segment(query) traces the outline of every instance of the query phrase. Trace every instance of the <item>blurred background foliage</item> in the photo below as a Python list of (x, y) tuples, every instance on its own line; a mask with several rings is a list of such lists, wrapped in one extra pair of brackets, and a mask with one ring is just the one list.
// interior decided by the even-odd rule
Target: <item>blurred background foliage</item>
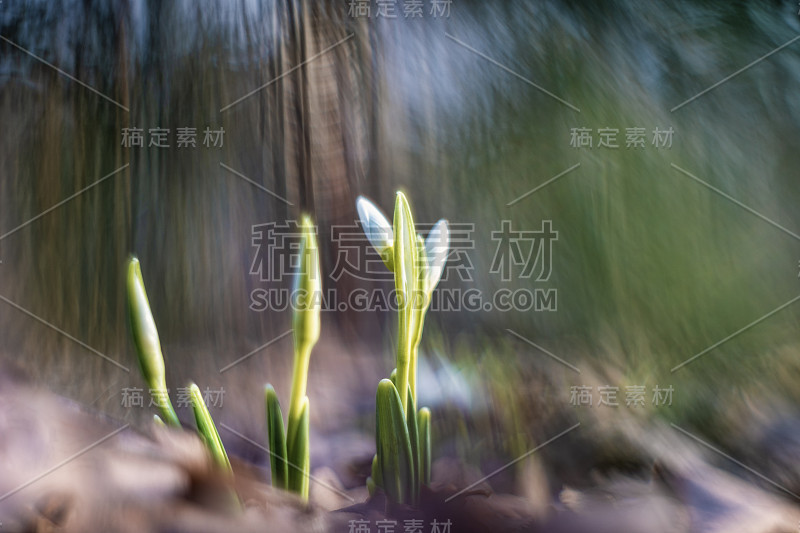
[[(0, 302), (0, 351), (47, 386), (68, 397), (126, 418), (140, 415), (120, 408), (120, 387), (140, 386), (124, 311), (124, 259), (138, 254), (167, 357), (168, 377), (173, 387), (191, 380), (228, 390), (226, 407), (213, 415), (247, 425), (249, 433), (260, 436), (259, 387), (290, 366), (289, 341), (276, 343), (226, 374), (217, 370), (289, 329), (290, 314), (250, 311), (250, 291), (264, 284), (253, 274), (252, 225), (296, 219), (305, 210), (318, 222), (325, 271), (331, 272), (339, 250), (329, 237), (332, 225), (354, 223), (355, 197), (364, 193), (390, 212), (395, 189), (407, 191), (418, 222), (474, 223), (471, 281), (448, 279), (441, 288), (479, 288), (486, 296), (501, 288), (531, 288), (532, 280), (503, 281), (489, 270), (496, 246), (490, 235), (509, 219), (515, 229), (535, 230), (547, 219), (560, 234), (554, 246), (552, 276), (544, 286), (558, 289), (557, 312), (431, 312), (422, 345), (430, 385), (420, 399), (447, 409), (489, 412), (482, 423), (434, 414), (438, 434), (454, 436), (451, 452), (469, 456), (500, 446), (511, 454), (566, 427), (560, 418), (584, 416), (569, 405), (571, 385), (619, 385), (674, 386), (673, 407), (641, 410), (694, 426), (720, 438), (753, 399), (796, 406), (798, 305), (790, 305), (673, 373), (671, 369), (798, 296), (800, 161), (800, 43), (794, 43), (684, 106), (673, 108), (800, 34), (797, 6), (790, 2), (488, 2), (453, 0), (448, 18), (386, 19), (351, 17), (345, 1), (58, 2), (5, 0), (0, 11), (0, 295), (133, 370), (127, 374), (5, 302)], [(330, 312), (325, 318), (320, 353), (312, 358), (309, 395), (335, 399), (329, 409), (346, 410), (333, 385), (347, 385), (370, 417), (376, 376), (390, 372), (395, 313)], [(170, 128), (170, 149), (122, 147), (122, 128)], [(511, 329), (582, 369), (579, 376), (505, 330)], [(125, 165), (125, 169), (15, 232), (19, 225)], [(578, 149), (569, 145), (572, 128), (593, 128), (595, 147)], [(197, 149), (176, 148), (174, 134), (179, 127), (197, 127)], [(10, 41), (45, 59), (108, 97), (101, 97), (11, 45)], [(461, 41), (581, 110), (573, 109), (461, 45)], [(326, 283), (344, 294), (381, 283), (344, 278)], [(597, 148), (596, 130), (618, 128), (620, 148)], [(625, 149), (625, 128), (646, 128), (645, 148)], [(672, 167), (676, 165), (768, 218), (773, 225)], [(204, 128), (225, 128), (223, 147), (201, 146)], [(652, 146), (652, 129), (675, 129), (671, 149)], [(508, 203), (579, 162), (580, 167), (510, 207)], [(289, 201), (290, 206), (221, 167), (222, 163)], [(314, 423), (320, 432), (337, 425), (317, 412)], [(228, 109), (224, 107), (267, 83), (265, 87)]]

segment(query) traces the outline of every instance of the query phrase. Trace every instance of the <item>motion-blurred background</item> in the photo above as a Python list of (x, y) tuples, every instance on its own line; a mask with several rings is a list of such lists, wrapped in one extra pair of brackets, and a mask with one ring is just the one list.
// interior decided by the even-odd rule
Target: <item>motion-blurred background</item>
[[(439, 454), (460, 456), (477, 466), (514, 457), (579, 420), (656, 417), (690, 429), (742, 458), (752, 451), (741, 437), (756, 421), (793, 420), (800, 392), (797, 382), (800, 275), (800, 54), (798, 6), (791, 2), (497, 2), (425, 0), (412, 14), (408, 2), (292, 1), (3, 1), (0, 5), (0, 351), (4, 359), (60, 395), (128, 421), (146, 420), (153, 410), (124, 405), (125, 390), (142, 386), (128, 330), (122, 281), (128, 255), (139, 256), (167, 359), (169, 387), (182, 387), (190, 379), (225, 394), (213, 417), (263, 441), (262, 385), (269, 380), (287, 396), (292, 341), (287, 336), (253, 353), (291, 328), (289, 310), (252, 310), (252, 291), (290, 285), (252, 273), (261, 253), (252, 227), (295, 220), (306, 211), (318, 222), (326, 285), (342, 300), (355, 291), (391, 288), (391, 281), (332, 275), (346, 247), (333, 228), (355, 225), (355, 198), (365, 194), (390, 215), (396, 189), (405, 190), (420, 224), (447, 218), (461, 233), (440, 291), (477, 291), (489, 301), (501, 290), (554, 296), (556, 306), (430, 311), (422, 345), (421, 403), (434, 405)], [(358, 443), (368, 459), (375, 384), (393, 368), (395, 312), (370, 309), (325, 312), (322, 340), (312, 359), (309, 391), (316, 434), (316, 462)], [(525, 265), (547, 260), (530, 253), (531, 236), (546, 220), (557, 233), (546, 274), (523, 275)], [(619, 387), (617, 409), (597, 407), (599, 386)], [(235, 452), (263, 461), (264, 453), (223, 434)], [(646, 389), (644, 406), (626, 406), (626, 389), (637, 385)], [(196, 147), (178, 146), (180, 128), (196, 128)], [(654, 405), (654, 388), (673, 387), (671, 405)], [(574, 397), (579, 387), (591, 387), (595, 403), (589, 408)], [(143, 146), (129, 145), (136, 128), (142, 129)]]

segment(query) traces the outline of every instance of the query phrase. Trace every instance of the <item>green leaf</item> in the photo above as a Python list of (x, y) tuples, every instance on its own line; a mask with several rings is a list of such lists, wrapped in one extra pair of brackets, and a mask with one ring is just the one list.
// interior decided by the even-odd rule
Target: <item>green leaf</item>
[(213, 458), (218, 465), (227, 471), (232, 473), (232, 469), (226, 452), (218, 432), (203, 399), (199, 388), (196, 384), (190, 383), (190, 395), (198, 432), (204, 442), (210, 451)]
[(383, 484), (381, 471), (377, 452), (373, 457), (371, 468), (371, 477), (376, 486), (381, 487)]
[[(408, 432), (411, 449), (412, 466), (414, 470), (414, 479), (418, 481), (420, 469), (419, 436), (416, 416), (412, 415), (417, 411), (415, 409), (416, 401), (411, 392), (411, 388), (409, 385), (409, 410), (406, 419), (406, 425)], [(413, 488), (413, 501), (415, 502), (418, 497), (419, 491), (419, 487), (417, 483)], [(395, 368), (390, 375), (390, 381), (396, 386), (397, 373)], [(373, 477), (375, 477), (375, 457), (373, 460)], [(381, 486), (380, 482), (378, 485)]]
[(284, 424), (279, 401), (276, 393), (274, 389), (270, 384), (265, 387), (265, 401), (267, 421), (268, 440), (270, 453), (270, 463), (273, 486), (284, 490), (288, 489), (288, 476), (287, 447), (284, 429)]
[(431, 411), (427, 408), (421, 408), (418, 413), (419, 438), (420, 448), (420, 476), (421, 484), (429, 485), (431, 481)]
[(407, 428), (405, 413), (402, 406), (400, 397), (393, 383), (387, 378), (379, 382), (376, 399), (376, 442), (378, 459), (383, 483), (383, 487), (390, 501), (397, 503), (405, 503), (411, 499), (414, 480), (411, 445)]
[(165, 366), (158, 333), (148, 300), (138, 258), (133, 257), (129, 260), (126, 284), (128, 307), (131, 330), (138, 358), (139, 365), (145, 380), (151, 390), (151, 394), (157, 397), (159, 406), (166, 421), (173, 426), (180, 427), (180, 423), (168, 396), (165, 375)]
[(400, 304), (402, 309), (408, 312), (417, 286), (417, 236), (409, 204), (405, 196), (401, 191), (397, 195), (394, 216), (394, 233), (395, 239), (393, 249), (395, 272), (395, 287), (401, 300)]
[(393, 253), (395, 284), (399, 307), (398, 347), (396, 359), (397, 374), (397, 387), (403, 409), (407, 408), (408, 385), (414, 333), (414, 306), (416, 289), (418, 285), (417, 260), (417, 237), (408, 201), (402, 192), (398, 192), (396, 201), (393, 224), (394, 240)]
[(298, 494), (307, 500), (308, 496), (309, 484), (310, 457), (309, 434), (310, 431), (309, 406), (308, 398), (305, 398), (302, 404), (300, 416), (294, 434), (290, 433), (287, 448), (289, 461), (288, 482), (288, 486), (289, 490)]

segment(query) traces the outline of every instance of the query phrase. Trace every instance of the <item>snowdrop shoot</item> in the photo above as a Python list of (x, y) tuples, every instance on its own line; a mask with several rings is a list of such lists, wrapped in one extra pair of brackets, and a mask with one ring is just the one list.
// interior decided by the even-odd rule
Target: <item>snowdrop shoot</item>
[[(147, 296), (138, 258), (133, 257), (129, 260), (126, 284), (129, 315), (131, 330), (142, 374), (164, 418), (154, 415), (154, 423), (159, 426), (168, 425), (179, 428), (181, 425), (170, 399), (165, 378), (165, 365), (157, 330)], [(219, 467), (228, 473), (232, 472), (229, 460), (218, 432), (206, 406), (199, 388), (196, 384), (192, 383), (189, 388), (191, 401), (198, 434), (206, 445), (212, 457)]]
[(322, 306), (322, 290), (318, 247), (313, 223), (309, 216), (303, 216), (301, 223), (300, 261), (295, 276), (293, 302), (294, 364), (292, 390), (286, 431), (284, 433), (282, 413), (275, 389), (269, 383), (265, 388), (265, 401), (272, 482), (273, 486), (285, 489), (300, 495), (305, 501), (309, 497), (310, 452), (309, 400), (306, 395), (308, 370), (311, 352), (320, 335), (320, 314)]
[(394, 273), (396, 290), (399, 307), (396, 366), (390, 378), (380, 381), (376, 397), (376, 455), (373, 461), (371, 477), (366, 482), (371, 495), (380, 488), (385, 492), (388, 504), (417, 503), (421, 485), (430, 482), (431, 460), (431, 435), (430, 412), (426, 407), (417, 412), (417, 398), (416, 383), (418, 348), (421, 339), (425, 314), (429, 306), (432, 294), (441, 277), (449, 250), (449, 229), (446, 220), (437, 221), (425, 240), (417, 234), (408, 200), (402, 192), (397, 192), (392, 225), (375, 205), (364, 197), (357, 198), (357, 209), (361, 224), (370, 243), (382, 257), (388, 269)]
[(161, 410), (163, 418), (169, 425), (180, 428), (180, 423), (168, 395), (165, 374), (165, 365), (160, 343), (159, 337), (146, 292), (139, 261), (136, 257), (132, 257), (128, 262), (127, 283), (127, 296), (130, 326), (138, 358), (139, 365), (144, 378), (152, 394), (157, 397), (157, 403)]

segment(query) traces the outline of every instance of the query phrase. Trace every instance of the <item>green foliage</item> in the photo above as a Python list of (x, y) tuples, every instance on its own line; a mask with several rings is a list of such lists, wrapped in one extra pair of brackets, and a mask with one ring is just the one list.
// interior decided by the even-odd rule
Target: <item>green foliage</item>
[[(448, 251), (449, 235), (446, 221), (439, 221), (425, 241), (417, 233), (407, 198), (398, 192), (392, 226), (374, 205), (360, 197), (358, 207), (366, 232), (389, 268), (393, 269), (399, 308), (399, 340), (396, 355), (396, 367), (390, 378), (379, 382), (376, 398), (376, 453), (367, 485), (371, 495), (381, 487), (391, 503), (417, 503), (421, 484), (430, 482), (431, 445), (430, 412), (426, 407), (417, 412), (416, 378), (418, 350), (425, 315), (433, 291), (439, 280)], [(301, 225), (300, 261), (293, 293), (294, 364), (290, 404), (285, 432), (280, 404), (273, 386), (267, 384), (264, 394), (272, 480), (274, 486), (296, 493), (307, 501), (309, 493), (310, 450), (310, 406), (306, 392), (310, 354), (319, 337), (322, 293), (318, 248), (313, 224), (309, 217), (303, 217)], [(164, 361), (157, 332), (147, 298), (138, 262), (135, 258), (130, 261), (127, 283), (132, 332), (144, 378), (161, 399), (162, 416), (172, 425), (181, 426), (167, 394)], [(230, 473), (231, 465), (217, 430), (196, 384), (190, 385), (190, 395), (198, 432), (217, 464)], [(157, 415), (156, 423), (164, 424)]]
[(416, 412), (416, 403), (414, 397), (411, 395), (409, 386), (409, 397), (405, 423), (407, 428), (411, 455), (412, 480), (409, 487), (411, 492), (411, 502), (416, 503), (419, 496), (421, 479), (419, 474), (420, 472), (420, 443)]
[(310, 448), (309, 434), (310, 430), (309, 423), (309, 400), (305, 396), (301, 409), (294, 433), (290, 433), (287, 447), (290, 466), (288, 480), (288, 489), (300, 495), (307, 500), (309, 492)]
[[(270, 384), (265, 387), (265, 398), (268, 438), (271, 455), (270, 463), (273, 485), (296, 493), (307, 500), (309, 492), (310, 450), (309, 401), (306, 395), (308, 366), (311, 352), (320, 335), (321, 283), (318, 248), (311, 219), (304, 216), (301, 225), (303, 234), (300, 247), (300, 262), (293, 293), (294, 368), (290, 407), (286, 432), (284, 428), (282, 414), (276, 392)], [(163, 418), (172, 426), (180, 427), (180, 423), (169, 398), (165, 376), (165, 366), (157, 330), (148, 301), (138, 260), (133, 257), (128, 264), (127, 291), (132, 334), (143, 376), (153, 394), (157, 395)], [(191, 383), (190, 395), (198, 432), (217, 464), (230, 473), (231, 466), (222, 442), (197, 385)], [(163, 425), (162, 418), (155, 416), (155, 423)]]
[(281, 410), (277, 395), (274, 389), (270, 384), (265, 387), (265, 402), (267, 417), (267, 428), (270, 453), (270, 462), (272, 478), (272, 485), (279, 488), (288, 489), (288, 464), (287, 447)]
[(401, 399), (394, 384), (388, 378), (379, 382), (376, 398), (376, 443), (378, 463), (383, 483), (382, 487), (390, 501), (398, 503), (404, 503), (412, 501), (412, 488), (415, 484), (412, 449), (409, 433), (407, 428), (405, 412), (402, 406)]
[(232, 472), (231, 465), (218, 432), (203, 399), (202, 394), (199, 388), (195, 383), (191, 383), (189, 388), (191, 401), (198, 432), (204, 442), (211, 453), (213, 459), (220, 467), (229, 472)]
[(396, 199), (393, 228), (395, 240), (393, 250), (393, 256), (395, 284), (399, 308), (398, 344), (396, 358), (397, 380), (397, 389), (399, 393), (402, 407), (405, 411), (408, 406), (408, 397), (409, 367), (411, 363), (414, 333), (415, 329), (417, 282), (417, 241), (413, 220), (408, 203), (404, 195), (398, 191)]
[(379, 383), (376, 401), (376, 445), (377, 451), (367, 483), (370, 494), (374, 494), (379, 487), (385, 492), (390, 503), (417, 503), (421, 484), (430, 482), (431, 445), (430, 412), (426, 407), (418, 412), (416, 382), (418, 349), (422, 334), (425, 314), (429, 306), (432, 293), (439, 281), (449, 249), (449, 232), (446, 220), (440, 220), (434, 227), (425, 241), (417, 234), (409, 204), (404, 194), (398, 191), (392, 225), (374, 204), (362, 197), (358, 199), (357, 208), (365, 233), (394, 275), (399, 309), (396, 366), (389, 379), (384, 379)]
[(423, 408), (419, 410), (417, 417), (417, 422), (419, 430), (419, 456), (420, 460), (419, 477), (422, 484), (429, 484), (431, 480), (431, 430), (430, 426), (431, 420), (431, 411), (427, 408)]
[(138, 357), (138, 362), (144, 378), (152, 394), (158, 398), (157, 402), (167, 423), (176, 427), (180, 427), (180, 423), (168, 395), (165, 376), (165, 366), (158, 333), (148, 300), (138, 258), (133, 257), (129, 260), (126, 286), (127, 290), (129, 315), (131, 330)]
[(287, 429), (284, 434), (281, 410), (277, 396), (271, 385), (267, 385), (265, 392), (267, 416), (268, 438), (270, 446), (272, 482), (274, 486), (287, 489), (307, 500), (309, 491), (310, 453), (309, 401), (306, 395), (308, 369), (311, 352), (320, 335), (320, 315), (322, 304), (322, 291), (318, 248), (313, 224), (310, 217), (304, 216), (301, 223), (302, 236), (300, 246), (300, 261), (293, 293), (294, 370)]
[[(180, 427), (180, 422), (169, 398), (165, 375), (165, 365), (158, 334), (147, 296), (139, 262), (136, 258), (132, 257), (129, 262), (126, 284), (131, 330), (142, 374), (166, 420), (172, 427)], [(229, 460), (218, 432), (197, 386), (193, 382), (190, 386), (190, 396), (199, 435), (206, 445), (216, 463), (226, 471), (232, 472)], [(154, 414), (154, 423), (161, 426), (166, 425), (160, 416)]]

